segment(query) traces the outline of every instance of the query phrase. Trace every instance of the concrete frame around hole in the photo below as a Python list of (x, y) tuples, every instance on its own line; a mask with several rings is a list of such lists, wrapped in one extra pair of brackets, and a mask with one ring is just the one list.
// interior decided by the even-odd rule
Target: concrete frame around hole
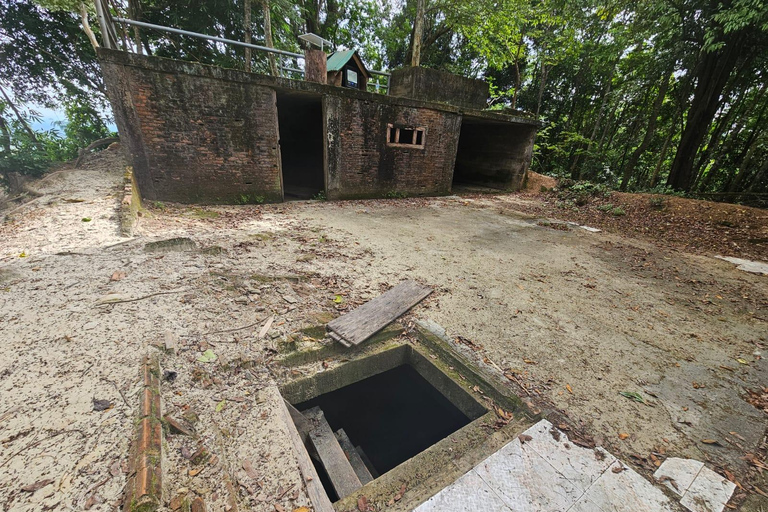
[[(533, 423), (527, 409), (515, 407), (514, 403), (519, 401), (518, 397), (498, 396), (503, 406), (516, 412), (514, 419), (501, 428), (496, 428), (497, 414), (477, 400), (472, 395), (452, 373), (456, 373), (469, 389), (475, 381), (486, 390), (489, 403), (497, 403), (489, 397), (499, 394), (491, 389), (496, 387), (471, 368), (438, 350), (436, 357), (432, 352), (437, 346), (399, 345), (352, 360), (337, 368), (291, 381), (279, 387), (281, 395), (290, 403), (299, 403), (375, 375), (407, 363), (471, 419), (470, 423), (387, 472), (350, 495), (332, 504), (321, 490), (323, 497), (311, 500), (317, 510), (340, 511), (355, 509), (358, 498), (365, 496), (368, 503), (386, 505), (387, 512), (396, 512), (412, 510), (458, 478), (475, 465), (516, 437)], [(309, 462), (309, 456), (302, 445), (300, 458)], [(392, 498), (399, 494), (404, 485), (407, 490), (397, 502)], [(289, 428), (295, 433), (295, 427), (291, 421)]]
[(473, 396), (435, 366), (421, 353), (409, 345), (402, 345), (367, 357), (351, 361), (334, 369), (319, 373), (311, 377), (296, 380), (288, 383), (280, 388), (281, 395), (292, 404), (297, 404), (384, 372), (405, 364), (411, 366), (426, 380), (473, 422), (488, 412), (487, 408), (475, 400)]

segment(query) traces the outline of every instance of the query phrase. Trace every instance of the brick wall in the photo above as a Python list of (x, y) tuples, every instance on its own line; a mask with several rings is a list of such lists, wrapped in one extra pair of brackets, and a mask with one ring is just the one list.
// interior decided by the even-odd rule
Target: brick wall
[[(325, 96), (328, 171), (327, 196), (331, 199), (378, 197), (397, 194), (412, 195), (440, 195), (450, 193), (451, 182), (461, 119), (459, 114), (425, 108), (418, 108), (400, 105), (389, 102), (367, 101), (351, 97)], [(391, 146), (387, 142), (387, 127), (389, 123), (398, 126), (426, 128), (424, 148)]]
[[(283, 190), (276, 96), (323, 98), (323, 112), (317, 114), (319, 123), (324, 123), (325, 162), (317, 161), (326, 173), (326, 196), (333, 199), (411, 195), (438, 195), (450, 193), (454, 169), (476, 170), (485, 177), (499, 177), (498, 170), (504, 170), (503, 188), (516, 188), (529, 161), (537, 122), (527, 119), (400, 97), (376, 95), (362, 91), (299, 80), (290, 80), (180, 61), (142, 56), (101, 48), (97, 51), (123, 145), (127, 149), (143, 199), (151, 200), (217, 204), (283, 200)], [(457, 154), (462, 117), (498, 126), (498, 130)], [(424, 148), (393, 146), (387, 143), (387, 125), (425, 128)], [(284, 121), (299, 118), (283, 115)]]
[(116, 59), (102, 59), (102, 68), (121, 137), (127, 144), (136, 177), (144, 199), (194, 203), (231, 203), (282, 200), (282, 194), (275, 91), (269, 87), (253, 84), (185, 73), (182, 65), (177, 71), (169, 66), (152, 68), (137, 67)]

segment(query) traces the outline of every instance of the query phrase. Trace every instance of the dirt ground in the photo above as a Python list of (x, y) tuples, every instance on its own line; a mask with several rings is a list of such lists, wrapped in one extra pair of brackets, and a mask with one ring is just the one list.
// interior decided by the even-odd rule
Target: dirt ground
[[(82, 170), (64, 170), (36, 184), (43, 195), (14, 212), (0, 227), (0, 391), (0, 507), (4, 510), (113, 510), (120, 500), (126, 479), (129, 440), (138, 403), (140, 358), (171, 333), (180, 346), (177, 355), (164, 355), (163, 412), (191, 421), (200, 439), (170, 435), (164, 461), (165, 497), (207, 495), (209, 510), (231, 510), (232, 500), (256, 510), (292, 509), (309, 504), (286, 435), (276, 418), (275, 351), (285, 337), (317, 322), (318, 315), (346, 311), (407, 278), (433, 286), (436, 292), (410, 314), (440, 323), (458, 343), (473, 343), (491, 366), (502, 368), (512, 389), (567, 427), (591, 437), (617, 455), (649, 472), (668, 455), (706, 460), (744, 485), (743, 495), (762, 485), (746, 453), (761, 459), (766, 425), (766, 364), (762, 356), (768, 331), (768, 277), (745, 273), (704, 251), (694, 254), (644, 238), (568, 227), (542, 218), (555, 216), (539, 197), (525, 194), (343, 202), (301, 202), (276, 205), (204, 208), (155, 203), (146, 206), (133, 239), (120, 238), (117, 215), (124, 162), (115, 150), (94, 155)], [(186, 236), (196, 244), (160, 247), (146, 244)], [(198, 467), (189, 459), (201, 444), (212, 456)], [(94, 398), (111, 402), (107, 411), (94, 410)], [(208, 349), (218, 357), (214, 362), (197, 360)], [(271, 319), (271, 326), (263, 340), (258, 333)], [(638, 393), (643, 404), (619, 393)]]

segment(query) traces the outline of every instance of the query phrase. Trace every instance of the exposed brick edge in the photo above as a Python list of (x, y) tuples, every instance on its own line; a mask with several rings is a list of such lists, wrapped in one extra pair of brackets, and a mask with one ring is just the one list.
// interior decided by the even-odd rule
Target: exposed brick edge
[(134, 229), (138, 221), (138, 213), (141, 207), (141, 198), (135, 180), (132, 167), (127, 167), (123, 179), (123, 198), (121, 203), (119, 216), (121, 228), (121, 236), (128, 237), (133, 236)]
[(162, 502), (162, 469), (161, 465), (162, 453), (162, 435), (159, 368), (158, 360), (147, 355), (142, 362), (141, 372), (143, 387), (140, 397), (139, 412), (136, 429), (131, 451), (129, 476), (125, 494), (123, 508), (123, 512), (148, 512), (157, 510)]

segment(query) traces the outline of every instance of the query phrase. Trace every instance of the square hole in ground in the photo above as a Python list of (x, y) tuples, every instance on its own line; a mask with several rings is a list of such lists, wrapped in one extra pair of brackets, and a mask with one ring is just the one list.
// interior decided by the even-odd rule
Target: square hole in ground
[(313, 377), (292, 382), (282, 388), (283, 394), (294, 406), (294, 421), (330, 500), (336, 501), (414, 457), (487, 413), (487, 409), (474, 399), (470, 394), (417, 351), (406, 345), (356, 361), (352, 361), (333, 370), (319, 373)]

